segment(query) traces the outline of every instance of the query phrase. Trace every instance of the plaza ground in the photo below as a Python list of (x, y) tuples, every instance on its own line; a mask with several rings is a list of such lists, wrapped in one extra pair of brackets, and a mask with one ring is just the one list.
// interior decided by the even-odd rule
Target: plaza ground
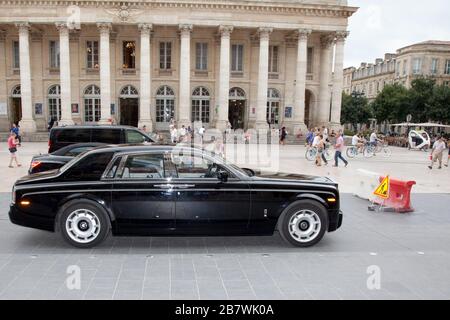
[[(317, 246), (306, 249), (293, 248), (286, 245), (277, 233), (271, 237), (239, 237), (137, 238), (133, 237), (109, 238), (101, 246), (87, 250), (78, 250), (67, 245), (55, 234), (19, 227), (10, 223), (7, 215), (12, 184), (20, 176), (25, 174), (32, 154), (46, 151), (46, 145), (41, 143), (27, 143), (19, 150), (24, 168), (7, 169), (8, 150), (4, 148), (0, 153), (0, 161), (4, 165), (0, 196), (0, 299), (221, 299), (450, 299), (450, 213), (450, 171), (446, 169), (428, 171), (428, 154), (394, 148), (391, 158), (361, 159), (352, 160), (348, 168), (315, 167), (304, 159), (304, 148), (299, 146), (281, 147), (280, 171), (326, 175), (339, 182), (342, 195), (342, 208), (345, 213), (343, 227), (336, 232), (328, 234)], [(352, 196), (358, 187), (357, 168), (417, 181), (412, 199), (415, 213), (405, 214), (371, 212), (367, 210), (368, 202)], [(79, 290), (69, 290), (66, 285), (68, 266), (79, 266), (81, 273), (81, 286)], [(374, 265), (380, 272), (380, 290), (370, 290), (367, 285), (368, 272)]]

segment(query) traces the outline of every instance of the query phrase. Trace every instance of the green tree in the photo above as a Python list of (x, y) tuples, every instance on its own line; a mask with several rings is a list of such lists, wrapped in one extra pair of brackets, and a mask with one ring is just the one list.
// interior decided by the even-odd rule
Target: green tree
[(441, 122), (446, 124), (450, 123), (450, 87), (442, 85), (440, 86), (434, 86), (432, 96), (429, 100), (428, 105), (428, 113), (427, 115), (429, 120), (434, 121)]
[(435, 87), (435, 80), (424, 78), (419, 78), (412, 81), (411, 85), (411, 89), (409, 90), (409, 94), (410, 112), (413, 116), (414, 122), (425, 122), (431, 119), (429, 116), (432, 108), (433, 108), (430, 102), (432, 98)]
[(356, 132), (357, 128), (357, 124), (364, 124), (369, 122), (369, 120), (372, 116), (371, 110), (369, 106), (367, 98), (359, 94), (350, 95), (343, 93), (342, 99), (341, 124), (351, 124)]
[(371, 104), (372, 110), (375, 117), (379, 123), (386, 121), (395, 122), (402, 122), (406, 121), (407, 115), (411, 113), (411, 106), (410, 102), (409, 91), (403, 86), (399, 84), (395, 84), (391, 85), (386, 85), (376, 98)]

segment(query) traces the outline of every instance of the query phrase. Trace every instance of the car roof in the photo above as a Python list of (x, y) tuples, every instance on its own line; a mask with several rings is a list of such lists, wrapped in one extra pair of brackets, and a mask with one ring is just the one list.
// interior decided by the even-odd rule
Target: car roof
[(115, 153), (130, 153), (150, 151), (171, 152), (175, 147), (179, 150), (191, 150), (200, 152), (204, 152), (202, 149), (188, 146), (161, 145), (156, 145), (134, 144), (125, 144), (121, 145), (112, 145), (108, 147), (95, 149), (88, 152), (89, 154), (96, 153), (112, 152)]
[(55, 130), (74, 129), (129, 129), (140, 130), (137, 128), (132, 126), (118, 125), (102, 125), (95, 124), (91, 125), (77, 125), (61, 126), (55, 127), (50, 130)]

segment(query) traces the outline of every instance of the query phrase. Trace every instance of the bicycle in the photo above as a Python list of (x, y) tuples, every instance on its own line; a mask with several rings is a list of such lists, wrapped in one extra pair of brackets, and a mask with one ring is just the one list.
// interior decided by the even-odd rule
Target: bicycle
[[(315, 161), (318, 151), (317, 147), (309, 147), (306, 152), (305, 157), (308, 161)], [(334, 157), (329, 147), (329, 145), (328, 144), (325, 148), (324, 153), (325, 159), (328, 161), (332, 161)]]
[(370, 158), (374, 156), (378, 153), (382, 153), (384, 157), (389, 157), (393, 154), (387, 143), (381, 141), (375, 145), (370, 143), (366, 145), (363, 152), (365, 157)]
[[(346, 153), (347, 157), (350, 158), (354, 158), (358, 156), (359, 154), (364, 153), (360, 151), (360, 147), (356, 146), (351, 146), (347, 148)], [(364, 151), (364, 148), (363, 149)]]

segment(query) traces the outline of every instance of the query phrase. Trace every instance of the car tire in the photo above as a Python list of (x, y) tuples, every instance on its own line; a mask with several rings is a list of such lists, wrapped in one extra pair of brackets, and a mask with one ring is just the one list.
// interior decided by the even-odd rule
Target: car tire
[(91, 248), (101, 243), (109, 234), (111, 227), (109, 217), (105, 210), (99, 205), (92, 201), (86, 200), (74, 200), (62, 207), (57, 220), (59, 230), (64, 240), (71, 245), (78, 248)]
[(283, 213), (280, 217), (278, 229), (282, 238), (288, 243), (296, 247), (311, 247), (318, 243), (323, 237), (328, 229), (328, 215), (324, 206), (317, 201), (309, 200), (301, 200), (290, 205)]

